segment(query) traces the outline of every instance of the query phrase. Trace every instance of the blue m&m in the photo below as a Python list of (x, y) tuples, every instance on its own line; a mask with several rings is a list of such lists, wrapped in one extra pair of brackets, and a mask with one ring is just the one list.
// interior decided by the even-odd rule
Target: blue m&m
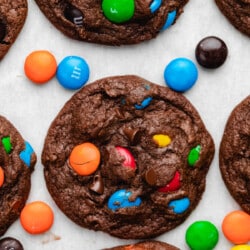
[(123, 208), (136, 207), (140, 206), (141, 202), (141, 200), (138, 196), (134, 201), (130, 201), (129, 199), (132, 193), (131, 192), (124, 189), (121, 189), (112, 194), (108, 201), (108, 208), (113, 211), (115, 211), (118, 209)]
[(196, 66), (190, 59), (184, 58), (177, 58), (173, 60), (166, 66), (164, 73), (164, 78), (167, 86), (173, 90), (180, 92), (183, 92), (188, 90), (194, 85), (198, 78), (198, 70)]
[(59, 82), (64, 88), (72, 90), (80, 89), (81, 87), (85, 85), (89, 78), (89, 67), (87, 63), (83, 58), (76, 56), (67, 56), (60, 62), (57, 69), (56, 76)]

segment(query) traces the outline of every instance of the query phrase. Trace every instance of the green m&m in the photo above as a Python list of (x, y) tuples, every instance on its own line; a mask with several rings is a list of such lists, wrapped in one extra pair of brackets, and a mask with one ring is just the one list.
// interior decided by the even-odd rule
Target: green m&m
[(135, 9), (135, 4), (134, 0), (103, 0), (102, 5), (102, 9), (105, 16), (108, 20), (114, 23), (122, 23), (128, 21), (133, 17)]
[(192, 250), (213, 250), (216, 245), (218, 241), (219, 235), (217, 228), (210, 222), (208, 221), (197, 221), (195, 222), (189, 226), (186, 232), (186, 242), (190, 248)]

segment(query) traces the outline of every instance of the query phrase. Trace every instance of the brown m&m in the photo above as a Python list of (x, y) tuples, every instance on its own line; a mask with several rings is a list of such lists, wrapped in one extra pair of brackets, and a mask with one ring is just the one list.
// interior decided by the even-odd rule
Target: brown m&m
[(202, 66), (206, 68), (210, 68), (211, 69), (220, 67), (225, 61), (227, 57), (228, 51), (227, 47), (224, 41), (217, 37), (213, 36), (208, 36), (210, 37), (206, 37), (200, 41), (196, 47), (195, 54), (197, 62)]

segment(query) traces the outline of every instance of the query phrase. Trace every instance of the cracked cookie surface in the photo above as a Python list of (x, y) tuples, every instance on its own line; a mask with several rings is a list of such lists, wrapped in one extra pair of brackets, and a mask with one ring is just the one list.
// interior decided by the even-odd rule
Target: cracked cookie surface
[[(50, 126), (45, 142), (42, 157), (46, 182), (49, 191), (59, 208), (71, 219), (76, 223), (84, 227), (95, 230), (100, 230), (121, 238), (143, 238), (154, 237), (172, 229), (184, 221), (197, 205), (205, 188), (205, 178), (214, 154), (214, 144), (199, 115), (193, 106), (182, 94), (174, 92), (166, 87), (159, 86), (137, 76), (128, 75), (104, 78), (86, 86), (74, 95), (64, 106)], [(92, 149), (95, 144), (95, 148), (90, 152), (82, 157), (75, 157), (87, 148)], [(82, 169), (90, 170), (87, 174), (75, 171), (82, 163)], [(100, 160), (91, 156), (96, 154), (96, 148), (100, 151)], [(91, 162), (95, 165), (94, 169), (90, 166)]]

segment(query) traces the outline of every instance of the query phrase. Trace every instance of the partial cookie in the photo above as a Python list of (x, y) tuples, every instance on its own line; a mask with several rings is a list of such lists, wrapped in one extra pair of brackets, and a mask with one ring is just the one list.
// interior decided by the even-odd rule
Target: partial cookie
[(234, 26), (243, 33), (244, 33), (249, 36), (250, 36), (250, 1), (248, 0), (215, 0), (216, 3), (221, 11)]
[(84, 227), (95, 230), (100, 230), (121, 238), (143, 238), (154, 237), (172, 229), (184, 221), (196, 206), (200, 200), (205, 187), (205, 178), (214, 154), (214, 146), (213, 141), (196, 110), (184, 96), (169, 89), (155, 84), (136, 76), (116, 76), (102, 79), (88, 85), (75, 94), (64, 106), (51, 125), (46, 138), (42, 155), (45, 177), (48, 189), (59, 208), (71, 219), (76, 223)]
[(227, 187), (231, 194), (234, 198), (245, 211), (250, 214), (250, 147), (250, 95), (234, 108), (227, 122), (221, 143), (220, 148), (220, 153), (219, 157), (220, 161), (220, 169), (225, 183)]
[(0, 208), (1, 213), (0, 220), (0, 235), (3, 235), (8, 228), (19, 216), (21, 211), (24, 206), (29, 194), (31, 182), (30, 178), (36, 162), (36, 155), (33, 150), (30, 144), (24, 140), (14, 126), (7, 120), (4, 117), (0, 116), (0, 181), (1, 179), (0, 188), (0, 201), (1, 199)]
[(22, 28), (24, 24), (26, 18), (27, 12), (27, 8), (28, 8), (26, 0), (3, 0), (5, 1), (1, 1), (0, 8), (0, 60), (4, 57), (7, 52), (16, 39)]
[(184, 6), (189, 0), (172, 0), (170, 1), (154, 0), (85, 0), (81, 1), (69, 0), (56, 1), (48, 0), (35, 0), (41, 10), (50, 21), (60, 30), (66, 35), (72, 38), (89, 42), (113, 45), (130, 44), (134, 44), (154, 38), (160, 31), (166, 29), (173, 24), (182, 12)]
[(114, 247), (113, 248), (103, 249), (106, 250), (179, 250), (179, 248), (178, 248), (166, 243), (158, 241), (145, 241), (139, 243), (127, 245)]

